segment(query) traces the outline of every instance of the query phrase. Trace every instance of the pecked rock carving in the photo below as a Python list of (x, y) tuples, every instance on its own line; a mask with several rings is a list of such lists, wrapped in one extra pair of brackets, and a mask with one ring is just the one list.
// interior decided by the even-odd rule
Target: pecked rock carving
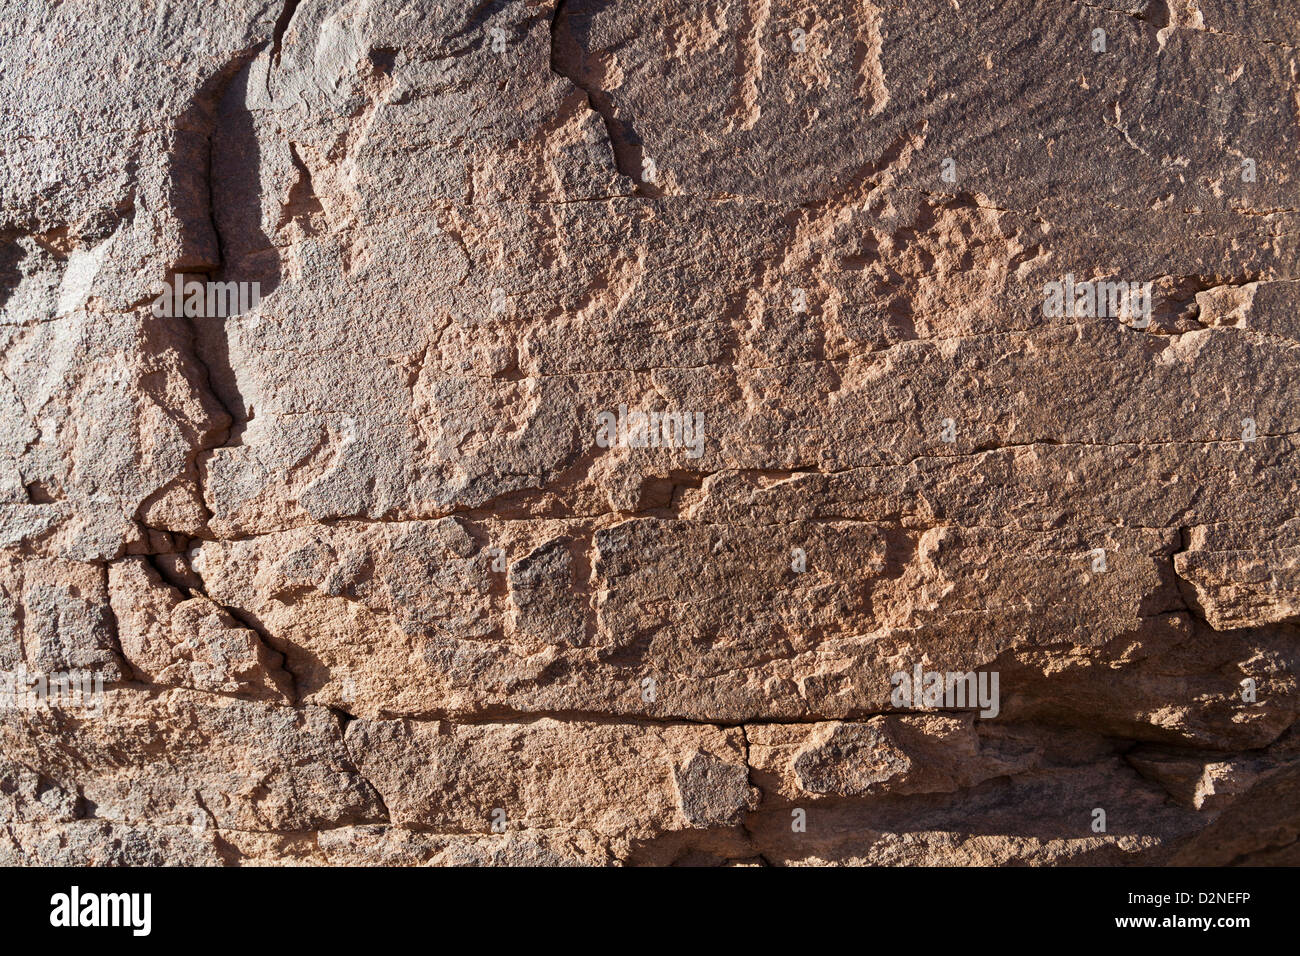
[[(109, 1), (0, 0), (0, 822), (0, 862), (28, 864), (613, 865), (1300, 864), (1300, 401), (1300, 25), (1281, 3), (874, 2), (518, 0), (303, 0), (162, 5), (128, 18)], [(943, 681), (996, 674), (997, 707), (955, 706)]]

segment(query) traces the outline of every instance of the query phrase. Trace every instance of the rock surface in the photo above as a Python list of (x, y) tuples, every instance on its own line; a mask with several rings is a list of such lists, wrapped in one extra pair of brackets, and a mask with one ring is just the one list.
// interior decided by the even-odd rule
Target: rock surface
[[(0, 0), (0, 667), (8, 673), (92, 672), (104, 681), (93, 707), (9, 699), (0, 710), (0, 862), (44, 864), (1300, 864), (1300, 385), (1300, 22), (1281, 0), (786, 2), (332, 0), (159, 5), (127, 17), (110, 1)], [(996, 710), (898, 698), (899, 674), (997, 675)], [(1049, 287), (1064, 280), (1149, 284), (1145, 309), (1048, 309)], [(255, 292), (190, 310), (160, 307), (175, 276)]]

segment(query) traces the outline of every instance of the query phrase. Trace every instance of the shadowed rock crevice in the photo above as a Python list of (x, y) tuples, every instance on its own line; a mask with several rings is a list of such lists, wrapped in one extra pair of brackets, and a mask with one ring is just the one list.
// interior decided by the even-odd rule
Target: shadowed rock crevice
[(588, 104), (603, 119), (618, 171), (636, 183), (636, 194), (657, 197), (663, 193), (655, 183), (646, 181), (644, 162), (647, 158), (644, 141), (634, 128), (633, 121), (618, 110), (613, 93), (609, 88), (613, 58), (609, 52), (592, 48), (592, 20), (612, 5), (612, 0), (559, 0), (551, 25), (550, 70), (570, 81), (587, 94)]
[[(0, 713), (0, 862), (82, 865), (1254, 865), (1298, 862), (1300, 519), (1296, 518), (1300, 128), (1300, 32), (1283, 4), (1052, 0), (691, 4), (594, 0), (168, 2), (139, 24), (108, 8), (33, 0), (20, 46), (23, 78), (0, 95), (0, 667), (103, 672), (103, 709), (17, 708)], [(177, 272), (199, 283), (257, 284), (259, 302), (216, 315), (155, 315), (151, 288)]]

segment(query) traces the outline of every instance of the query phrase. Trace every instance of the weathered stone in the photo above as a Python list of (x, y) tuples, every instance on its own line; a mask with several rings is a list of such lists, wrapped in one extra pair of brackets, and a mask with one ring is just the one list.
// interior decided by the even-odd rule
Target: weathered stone
[[(316, 0), (162, 5), (133, 19), (109, 3), (1, 2), (0, 331), (0, 673), (0, 794), (0, 863), (78, 865), (1235, 864), (1296, 862), (1300, 799), (1300, 545), (1297, 381), (1300, 334), (1300, 25), (1286, 4), (1237, 1), (787, 2)], [(998, 674), (997, 714), (924, 696), (926, 677)], [(94, 675), (106, 688), (88, 701), (32, 696), (62, 675)], [(1048, 307), (1067, 281), (1111, 284), (1082, 309)], [(1147, 290), (1121, 314), (1118, 282)]]

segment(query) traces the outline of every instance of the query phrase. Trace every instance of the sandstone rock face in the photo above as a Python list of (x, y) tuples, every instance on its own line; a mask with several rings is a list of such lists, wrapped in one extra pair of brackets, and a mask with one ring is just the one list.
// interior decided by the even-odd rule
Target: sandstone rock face
[[(1010, 0), (1006, 2), (458, 0), (166, 1), (127, 13), (109, 1), (0, 0), (0, 671), (0, 862), (32, 864), (1300, 864), (1300, 22), (1281, 0)], [(80, 698), (54, 692), (57, 674), (93, 675)]]

